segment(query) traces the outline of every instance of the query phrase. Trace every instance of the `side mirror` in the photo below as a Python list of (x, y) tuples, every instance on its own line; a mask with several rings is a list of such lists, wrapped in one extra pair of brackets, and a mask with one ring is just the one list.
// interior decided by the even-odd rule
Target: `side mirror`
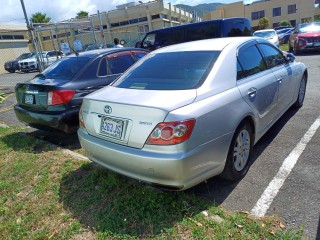
[(287, 53), (286, 55), (286, 59), (290, 62), (294, 62), (295, 61), (295, 57), (294, 54), (290, 53)]

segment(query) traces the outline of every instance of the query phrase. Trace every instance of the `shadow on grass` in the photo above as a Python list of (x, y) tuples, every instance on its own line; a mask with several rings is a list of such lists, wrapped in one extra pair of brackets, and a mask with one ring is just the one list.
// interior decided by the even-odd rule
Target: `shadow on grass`
[(33, 153), (37, 154), (46, 151), (53, 150), (54, 148), (55, 147), (51, 146), (46, 142), (35, 138), (28, 133), (22, 132), (17, 132), (6, 135), (2, 137), (0, 137), (0, 141), (4, 143), (8, 147), (14, 150), (15, 151), (19, 151)]
[(66, 209), (69, 211), (84, 225), (94, 229), (102, 234), (106, 234), (110, 237), (128, 236), (149, 238), (166, 231), (185, 218), (193, 216), (214, 205), (200, 197), (182, 192), (167, 192), (152, 188), (141, 183), (127, 178), (111, 172), (93, 163), (89, 163), (63, 177), (60, 187), (59, 196)]

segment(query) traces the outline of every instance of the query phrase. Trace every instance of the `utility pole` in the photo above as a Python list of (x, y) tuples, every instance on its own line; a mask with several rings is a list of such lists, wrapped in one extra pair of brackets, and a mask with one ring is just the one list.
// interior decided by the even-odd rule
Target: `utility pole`
[(33, 37), (32, 30), (31, 26), (30, 26), (26, 11), (25, 7), (24, 2), (23, 0), (20, 0), (26, 22), (29, 35), (31, 42), (32, 40), (34, 50), (35, 52), (36, 57), (38, 64), (39, 70), (41, 73), (43, 69), (38, 54), (38, 50)]

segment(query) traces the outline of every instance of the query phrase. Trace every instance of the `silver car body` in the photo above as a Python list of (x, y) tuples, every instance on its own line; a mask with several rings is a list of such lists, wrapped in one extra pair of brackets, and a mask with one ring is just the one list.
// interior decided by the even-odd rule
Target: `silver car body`
[(276, 31), (272, 29), (267, 29), (263, 30), (258, 30), (253, 33), (253, 36), (260, 37), (261, 37), (268, 40), (269, 41), (278, 47), (279, 47), (279, 39), (278, 35)]
[[(188, 188), (221, 173), (224, 169), (231, 141), (238, 126), (245, 118), (251, 123), (254, 129), (254, 142), (258, 141), (263, 134), (272, 126), (297, 99), (300, 81), (306, 70), (304, 64), (292, 61), (273, 68), (255, 74), (237, 81), (237, 56), (242, 47), (247, 45), (268, 42), (260, 38), (246, 37), (227, 38), (204, 40), (169, 46), (150, 53), (145, 59), (159, 53), (203, 51), (222, 51), (200, 87), (194, 89), (180, 90), (152, 90), (119, 88), (112, 85), (104, 88), (85, 97), (80, 114), (84, 124), (78, 131), (80, 142), (89, 159), (107, 168), (124, 175), (169, 189), (180, 190)], [(150, 134), (158, 123), (163, 122), (182, 121), (187, 119), (195, 119), (195, 124), (191, 136), (187, 141), (174, 145), (153, 145), (145, 143)], [(124, 133), (121, 139), (116, 140), (101, 134), (101, 116), (106, 116), (124, 121)], [(130, 73), (132, 69), (138, 68), (144, 60), (130, 68), (119, 80)]]

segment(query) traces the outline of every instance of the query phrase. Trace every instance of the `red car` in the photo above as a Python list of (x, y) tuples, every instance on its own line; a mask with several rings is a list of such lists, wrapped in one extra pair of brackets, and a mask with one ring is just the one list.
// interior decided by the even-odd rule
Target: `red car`
[(304, 50), (320, 50), (320, 22), (313, 22), (311, 23), (305, 23), (297, 25), (292, 33), (289, 38), (289, 51), (293, 52), (296, 54)]

